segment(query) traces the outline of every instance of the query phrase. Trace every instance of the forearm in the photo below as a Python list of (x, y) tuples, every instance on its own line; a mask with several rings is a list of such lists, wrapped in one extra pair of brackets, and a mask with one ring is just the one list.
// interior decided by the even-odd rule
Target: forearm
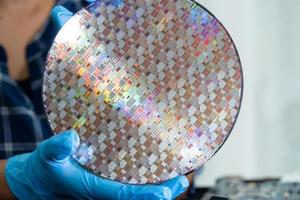
[(0, 160), (0, 199), (4, 199), (6, 200), (10, 199), (14, 199), (12, 194), (6, 182), (5, 177), (5, 170), (6, 160)]

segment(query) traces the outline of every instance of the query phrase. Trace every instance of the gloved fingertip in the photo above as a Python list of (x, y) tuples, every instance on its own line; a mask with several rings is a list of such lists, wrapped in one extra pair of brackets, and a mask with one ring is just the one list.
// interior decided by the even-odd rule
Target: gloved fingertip
[(57, 135), (62, 143), (61, 145), (67, 150), (71, 150), (72, 153), (78, 146), (79, 144), (79, 137), (76, 131), (72, 129), (70, 130), (69, 130), (62, 132)]
[(91, 3), (93, 3), (97, 1), (98, 0), (86, 0), (86, 2)]
[(72, 130), (70, 130), (71, 135), (72, 133), (72, 153), (74, 153), (78, 147), (80, 143), (80, 139), (77, 133), (73, 128)]
[(77, 134), (74, 130), (68, 130), (70, 131), (65, 131), (56, 135), (41, 143), (39, 150), (40, 150), (42, 156), (47, 160), (62, 160), (71, 155), (76, 149), (79, 143), (79, 138)]
[(73, 13), (64, 7), (62, 6), (56, 6), (52, 9), (51, 14), (51, 16), (54, 21), (55, 25), (60, 28), (73, 16)]
[(162, 187), (161, 192), (160, 190), (156, 191), (159, 193), (156, 193), (156, 195), (159, 199), (170, 200), (172, 199), (172, 191), (167, 187)]
[(180, 185), (184, 190), (185, 191), (189, 186), (189, 182), (186, 176), (179, 176), (178, 178)]
[(166, 199), (171, 199), (172, 197), (172, 193), (170, 189), (168, 188), (164, 188), (163, 194)]
[(169, 188), (171, 190), (172, 194), (172, 198), (174, 199), (178, 197), (178, 196), (184, 192), (185, 192), (189, 185), (189, 182), (186, 176), (178, 176), (174, 178), (160, 184), (162, 185)]
[(60, 141), (58, 145), (59, 152), (57, 153), (56, 158), (57, 160), (61, 160), (69, 156), (74, 153), (79, 144), (79, 138), (75, 130), (67, 130), (69, 131), (65, 131), (57, 135)]

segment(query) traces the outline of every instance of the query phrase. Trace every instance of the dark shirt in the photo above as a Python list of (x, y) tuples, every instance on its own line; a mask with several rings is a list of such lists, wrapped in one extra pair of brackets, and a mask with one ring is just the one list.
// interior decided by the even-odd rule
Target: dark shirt
[[(49, 125), (44, 111), (42, 97), (42, 93), (43, 73), (47, 54), (58, 31), (51, 19), (49, 19), (45, 24), (42, 30), (28, 46), (26, 51), (29, 74), (29, 79), (24, 82), (16, 82), (15, 80), (11, 79), (8, 73), (6, 55), (4, 50), (0, 45), (0, 159), (6, 159), (14, 155), (33, 151), (40, 142), (52, 136), (52, 131)], [(61, 1), (57, 4), (62, 4), (71, 11), (76, 12), (85, 5), (84, 1), (76, 0), (69, 0), (67, 1)]]
[(35, 99), (33, 97), (33, 92), (31, 88), (31, 84), (30, 79), (25, 79), (27, 80), (17, 81), (17, 84), (24, 94), (27, 95), (30, 100), (31, 100)]

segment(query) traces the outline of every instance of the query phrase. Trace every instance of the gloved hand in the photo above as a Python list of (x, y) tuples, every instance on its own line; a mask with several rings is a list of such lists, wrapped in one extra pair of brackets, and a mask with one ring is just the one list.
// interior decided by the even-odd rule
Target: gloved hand
[(64, 199), (68, 198), (83, 199), (168, 199), (174, 199), (187, 189), (189, 182), (183, 175), (160, 184), (142, 185), (135, 185), (125, 184), (98, 177), (88, 172), (78, 164), (71, 157), (79, 144), (79, 138), (75, 131), (67, 131), (54, 136), (40, 144), (34, 152), (12, 157), (7, 162), (5, 172), (6, 180), (12, 192), (17, 198), (26, 200), (43, 199)]

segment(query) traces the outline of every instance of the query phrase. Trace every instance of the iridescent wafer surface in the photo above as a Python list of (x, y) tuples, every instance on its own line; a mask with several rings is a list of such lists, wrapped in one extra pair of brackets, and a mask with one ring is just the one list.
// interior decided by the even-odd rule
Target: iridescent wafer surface
[(241, 64), (234, 43), (224, 27), (216, 18), (200, 5), (190, 0), (140, 0), (110, 1), (99, 1), (88, 8), (82, 10), (69, 20), (59, 33), (49, 53), (44, 78), (43, 94), (45, 107), (50, 124), (55, 133), (72, 128), (79, 132), (81, 143), (74, 157), (79, 163), (95, 174), (110, 179), (133, 184), (156, 183), (187, 173), (200, 167), (219, 149), (231, 132), (237, 117), (241, 103), (243, 82)]

